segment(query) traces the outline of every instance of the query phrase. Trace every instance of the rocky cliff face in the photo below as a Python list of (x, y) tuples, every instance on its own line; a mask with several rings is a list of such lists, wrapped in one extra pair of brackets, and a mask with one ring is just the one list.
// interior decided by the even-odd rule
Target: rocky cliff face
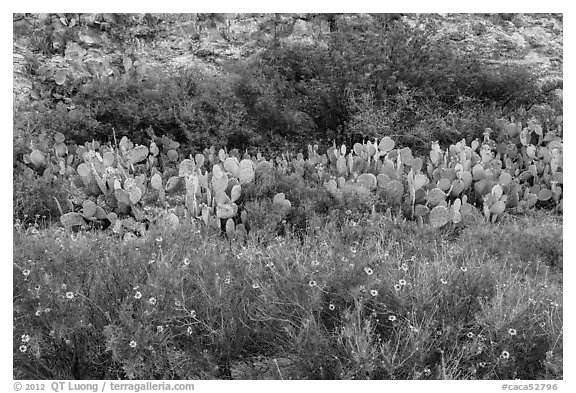
[[(61, 54), (40, 56), (40, 63), (55, 64), (64, 61), (64, 53), (70, 38), (75, 37), (84, 48), (97, 51), (105, 57), (126, 53), (138, 59), (142, 64), (169, 72), (182, 67), (197, 66), (217, 73), (225, 61), (248, 58), (270, 43), (322, 43), (331, 31), (337, 30), (339, 20), (356, 18), (368, 21), (374, 16), (366, 14), (122, 14), (14, 14), (14, 95), (16, 104), (27, 98), (31, 91), (32, 84), (24, 69), (26, 57), (30, 50), (41, 46), (48, 33), (51, 46)], [(386, 17), (390, 24), (400, 20), (414, 27), (424, 24), (431, 24), (437, 27), (436, 39), (454, 41), (460, 51), (481, 53), (487, 64), (509, 62), (531, 66), (543, 81), (562, 78), (563, 48), (563, 17), (557, 14), (390, 14)]]

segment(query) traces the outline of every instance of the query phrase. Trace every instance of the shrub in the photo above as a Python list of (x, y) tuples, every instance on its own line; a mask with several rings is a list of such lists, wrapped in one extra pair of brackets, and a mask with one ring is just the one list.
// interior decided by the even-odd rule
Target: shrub
[(231, 82), (229, 78), (204, 75), (198, 69), (182, 70), (173, 76), (151, 73), (142, 81), (137, 78), (129, 77), (94, 80), (84, 86), (81, 93), (74, 98), (74, 103), (90, 112), (92, 116), (108, 133), (102, 136), (103, 140), (110, 139), (110, 131), (114, 126), (119, 136), (125, 135), (137, 143), (142, 143), (146, 135), (141, 131), (152, 127), (159, 135), (170, 134), (180, 143), (186, 143), (193, 149), (199, 151), (212, 145), (221, 147), (230, 146), (245, 149), (259, 142), (243, 123), (244, 110), (242, 106), (235, 98), (231, 91)]
[[(422, 27), (414, 28), (400, 21), (390, 24), (385, 17), (375, 15), (362, 17), (338, 17), (338, 27), (325, 42), (311, 44), (289, 43), (270, 45), (260, 56), (260, 61), (248, 61), (241, 66), (231, 69), (241, 76), (236, 85), (235, 92), (247, 108), (248, 118), (258, 132), (278, 134), (289, 142), (298, 143), (301, 134), (326, 143), (334, 138), (339, 142), (352, 143), (376, 136), (391, 134), (405, 140), (399, 143), (417, 148), (432, 138), (451, 144), (465, 136), (475, 136), (489, 125), (478, 123), (470, 134), (458, 132), (459, 112), (467, 119), (473, 110), (498, 117), (498, 112), (489, 110), (492, 103), (499, 103), (499, 110), (531, 105), (537, 101), (535, 74), (527, 68), (508, 64), (489, 67), (478, 57), (462, 51), (446, 40), (436, 39), (436, 27), (431, 23), (424, 23)], [(294, 119), (304, 117), (308, 119), (306, 124), (299, 123)]]
[(57, 221), (60, 216), (59, 204), (65, 207), (65, 202), (68, 196), (67, 187), (67, 182), (61, 179), (46, 178), (38, 174), (23, 164), (19, 164), (14, 168), (13, 179), (13, 218), (19, 220), (24, 223), (40, 222), (40, 217), (51, 222)]

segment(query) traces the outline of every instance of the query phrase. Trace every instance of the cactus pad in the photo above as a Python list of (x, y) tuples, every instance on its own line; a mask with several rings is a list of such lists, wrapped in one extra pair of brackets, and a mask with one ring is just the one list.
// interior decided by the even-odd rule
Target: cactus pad
[(185, 159), (180, 163), (179, 168), (179, 176), (187, 176), (193, 173), (195, 169), (195, 165), (193, 161), (189, 159)]
[(386, 153), (394, 148), (395, 144), (393, 140), (389, 137), (385, 136), (387, 137), (382, 138), (378, 146), (379, 150), (383, 153)]
[(337, 185), (336, 181), (332, 179), (324, 184), (325, 187), (329, 193), (333, 195), (336, 194), (337, 190)]
[(444, 177), (440, 179), (437, 184), (437, 188), (438, 188), (444, 192), (445, 192), (450, 189), (451, 183), (451, 182), (448, 178), (444, 178)]
[(447, 224), (450, 220), (450, 214), (449, 210), (445, 207), (441, 206), (435, 206), (430, 212), (429, 217), (429, 221), (432, 227), (439, 228)]
[(86, 218), (90, 218), (94, 216), (96, 212), (97, 208), (97, 206), (94, 202), (90, 200), (86, 200), (83, 204), (83, 210), (82, 215)]
[(498, 184), (497, 184), (493, 186), (491, 192), (496, 198), (496, 199), (500, 199), (502, 197), (503, 191), (502, 187)]
[(392, 180), (386, 184), (384, 188), (385, 191), (388, 198), (392, 201), (396, 203), (401, 203), (404, 192), (404, 188), (402, 182), (401, 182), (397, 180)]
[(202, 154), (196, 154), (195, 157), (195, 163), (197, 167), (202, 167), (205, 161), (205, 156)]
[(543, 188), (538, 192), (537, 197), (538, 195), (538, 200), (543, 201), (548, 201), (551, 197), (552, 199), (553, 194), (551, 190), (546, 188)]
[(235, 177), (239, 177), (239, 170), (240, 172), (239, 166), (239, 162), (237, 158), (235, 157), (229, 157), (224, 160), (224, 169), (230, 173)]
[(430, 205), (435, 206), (446, 200), (447, 195), (440, 189), (438, 188), (434, 188), (430, 190), (429, 190), (427, 194), (427, 200)]
[(429, 215), (430, 210), (427, 206), (419, 204), (416, 204), (414, 208), (414, 215), (417, 216), (426, 216), (428, 213)]
[(151, 187), (158, 191), (163, 190), (162, 180), (161, 176), (157, 173), (153, 175), (151, 179)]
[(132, 164), (136, 164), (146, 160), (147, 157), (149, 152), (148, 148), (145, 146), (136, 146), (129, 152), (130, 161)]
[(428, 177), (422, 174), (418, 174), (414, 176), (414, 179), (413, 184), (414, 190), (417, 190), (421, 188), (427, 184), (429, 183)]
[(357, 183), (363, 187), (371, 191), (375, 189), (376, 189), (377, 181), (376, 176), (370, 173), (364, 173), (357, 177)]
[(347, 168), (346, 161), (344, 157), (339, 157), (336, 164), (337, 170), (340, 175), (346, 175), (347, 173)]
[(65, 214), (60, 217), (60, 220), (62, 224), (66, 229), (70, 229), (75, 226), (79, 226), (85, 224), (85, 222), (81, 214), (74, 212), (70, 212)]
[(218, 204), (216, 208), (216, 214), (217, 218), (224, 219), (228, 219), (233, 217), (237, 214), (238, 206), (234, 203), (225, 203), (223, 204)]
[(166, 154), (167, 154), (168, 160), (172, 162), (176, 162), (178, 159), (178, 154), (176, 150), (171, 149), (169, 150), (168, 150)]
[(234, 222), (230, 217), (226, 222), (226, 232), (231, 238), (233, 235), (235, 230), (235, 226)]
[(391, 180), (389, 176), (385, 174), (382, 173), (378, 175), (377, 178), (378, 187), (385, 187)]
[(493, 214), (499, 215), (503, 213), (505, 209), (506, 205), (504, 201), (496, 201), (490, 208), (490, 213)]
[(234, 202), (235, 202), (240, 198), (241, 194), (241, 186), (239, 185), (234, 185), (231, 190), (231, 201)]

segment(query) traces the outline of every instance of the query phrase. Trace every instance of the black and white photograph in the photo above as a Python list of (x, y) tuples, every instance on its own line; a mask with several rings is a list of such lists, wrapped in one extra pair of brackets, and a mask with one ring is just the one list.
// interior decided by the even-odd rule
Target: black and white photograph
[[(428, 381), (499, 381), (488, 390), (563, 390), (563, 347), (563, 13), (383, 12), (329, 12), (194, 13), (192, 2), (187, 13), (12, 13), (12, 262), (12, 357), (12, 375), (14, 391), (204, 390), (202, 381), (253, 381), (275, 380), (410, 381), (419, 389), (438, 389)], [(57, 3), (41, 7), (63, 10)]]

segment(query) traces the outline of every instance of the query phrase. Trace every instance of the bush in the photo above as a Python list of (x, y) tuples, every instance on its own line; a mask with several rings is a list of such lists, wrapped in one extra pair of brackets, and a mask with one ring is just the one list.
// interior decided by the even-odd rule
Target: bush
[(109, 131), (101, 140), (110, 140), (110, 129), (115, 128), (119, 137), (125, 135), (137, 143), (143, 143), (145, 135), (142, 131), (151, 127), (160, 135), (172, 135), (176, 141), (188, 144), (190, 148), (200, 151), (212, 145), (220, 147), (229, 146), (244, 149), (257, 144), (258, 140), (243, 123), (244, 109), (231, 91), (231, 82), (229, 77), (220, 77), (205, 75), (198, 70), (192, 69), (182, 71), (172, 76), (151, 73), (142, 81), (137, 78), (125, 77), (94, 80), (83, 87), (82, 92), (72, 100), (79, 107), (86, 108), (102, 128)]
[(35, 222), (45, 221), (53, 222), (58, 220), (60, 216), (59, 204), (65, 207), (65, 202), (69, 194), (66, 190), (67, 182), (63, 179), (59, 179), (45, 178), (23, 164), (19, 164), (14, 168), (13, 179), (13, 218), (18, 220), (22, 223), (27, 224)]
[[(443, 233), (408, 222), (364, 219), (355, 226), (349, 219), (342, 228), (330, 219), (303, 241), (289, 235), (258, 244), (253, 236), (243, 247), (184, 225), (177, 231), (152, 229), (147, 237), (126, 242), (105, 233), (80, 233), (73, 236), (62, 231), (14, 230), (14, 289), (14, 353), (15, 377), (22, 379), (111, 379), (142, 378), (175, 379), (244, 378), (252, 369), (256, 378), (264, 376), (255, 363), (281, 363), (281, 372), (273, 378), (468, 379), (561, 378), (561, 304), (559, 284), (549, 276), (543, 285), (539, 271), (513, 269), (513, 257), (503, 259), (499, 254), (477, 252), (476, 247), (486, 239), (484, 226), (470, 229), (470, 235), (449, 243)], [(538, 256), (525, 255), (526, 263), (537, 263)], [(362, 236), (352, 236), (353, 232), (362, 230)], [(519, 239), (519, 231), (509, 242)]]
[[(500, 117), (504, 108), (528, 107), (538, 100), (535, 75), (528, 68), (512, 65), (487, 66), (478, 57), (462, 51), (448, 41), (435, 39), (436, 29), (431, 22), (416, 29), (399, 20), (391, 25), (385, 17), (375, 15), (363, 17), (340, 17), (336, 29), (325, 42), (310, 44), (288, 43), (270, 45), (260, 56), (260, 61), (248, 61), (232, 70), (241, 76), (235, 87), (235, 92), (247, 109), (248, 119), (258, 132), (268, 135), (270, 132), (298, 145), (301, 135), (307, 135), (308, 139), (326, 142), (333, 140), (349, 144), (382, 135), (395, 135), (402, 145), (418, 148), (432, 140), (453, 143), (465, 137), (477, 137), (488, 126), (486, 119), (471, 130), (458, 131), (461, 122), (468, 122), (471, 113), (477, 111), (492, 117)], [(296, 118), (307, 118), (306, 124), (296, 122)], [(491, 109), (492, 103), (496, 103), (499, 111)]]

